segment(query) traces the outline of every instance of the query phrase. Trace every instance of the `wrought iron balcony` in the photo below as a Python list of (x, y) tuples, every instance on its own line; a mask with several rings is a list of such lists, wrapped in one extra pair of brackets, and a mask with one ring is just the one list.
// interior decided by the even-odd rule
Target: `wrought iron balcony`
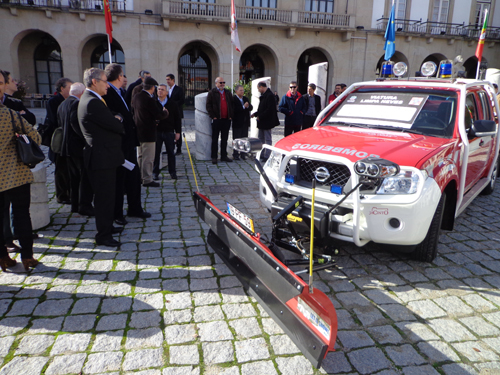
[[(481, 25), (470, 25), (451, 23), (436, 22), (432, 21), (422, 22), (422, 20), (395, 19), (396, 32), (411, 34), (428, 35), (437, 35), (458, 37), (469, 38), (473, 39), (478, 38), (481, 32)], [(486, 34), (486, 39), (496, 40), (500, 39), (500, 28), (496, 27), (488, 27)], [(387, 26), (388, 18), (380, 18), (378, 20), (377, 29), (385, 31)]]
[[(1, 0), (0, 5), (34, 8), (55, 8), (60, 9), (67, 8), (76, 10), (91, 11), (103, 11), (103, 0), (69, 0), (65, 1), (61, 0)], [(126, 12), (126, 0), (110, 0), (110, 8), (112, 12)]]
[(355, 27), (350, 24), (351, 20), (351, 16), (344, 14), (336, 14), (319, 12), (301, 11), (298, 16), (298, 22), (301, 24), (313, 24), (329, 26), (348, 27)]
[(236, 15), (238, 20), (255, 20), (274, 21), (286, 23), (292, 23), (292, 11), (280, 10), (274, 8), (252, 7), (236, 7)]

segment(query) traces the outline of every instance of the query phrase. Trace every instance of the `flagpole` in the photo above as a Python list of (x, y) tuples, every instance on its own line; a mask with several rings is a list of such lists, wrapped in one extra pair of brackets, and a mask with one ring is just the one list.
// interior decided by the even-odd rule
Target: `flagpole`
[[(485, 33), (487, 15), (488, 15), (488, 9), (485, 9), (485, 13), (483, 22), (483, 26), (481, 27), (481, 31), (479, 40), (478, 45), (478, 49), (481, 42), (482, 42), (484, 46), (484, 39), (482, 39), (483, 35), (483, 30)], [(476, 79), (479, 79), (480, 68), (482, 57), (482, 47), (481, 49), (481, 53), (479, 57), (478, 56), (478, 61), (476, 73)], [(478, 53), (476, 49), (476, 51), (476, 56)]]
[(112, 55), (111, 46), (109, 34), (107, 34), (108, 47), (109, 59), (111, 65), (112, 62)]
[(481, 60), (478, 59), (477, 69), (476, 74), (475, 80), (476, 78), (476, 80), (479, 79), (480, 66)]
[(234, 55), (234, 49), (231, 42), (231, 92), (233, 92), (234, 79), (233, 75), (234, 73), (234, 61), (233, 63)]

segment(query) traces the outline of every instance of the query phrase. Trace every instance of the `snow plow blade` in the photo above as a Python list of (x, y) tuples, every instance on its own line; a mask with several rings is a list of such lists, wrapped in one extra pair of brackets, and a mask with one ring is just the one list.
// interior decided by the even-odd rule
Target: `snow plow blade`
[(228, 214), (217, 209), (210, 200), (201, 194), (194, 192), (193, 199), (198, 215), (210, 226), (207, 242), (240, 281), (246, 291), (256, 299), (264, 309), (291, 339), (304, 355), (316, 368), (320, 368), (322, 361), (329, 351), (333, 351), (337, 334), (337, 318), (334, 306), (327, 296), (316, 288), (310, 293), (308, 285), (291, 270), (276, 258), (268, 247), (260, 241), (259, 235), (255, 235), (247, 232), (244, 227), (234, 220)]

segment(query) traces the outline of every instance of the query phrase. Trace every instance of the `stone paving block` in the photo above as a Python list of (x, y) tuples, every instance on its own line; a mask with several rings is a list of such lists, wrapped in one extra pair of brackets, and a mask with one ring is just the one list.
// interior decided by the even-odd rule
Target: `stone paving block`
[(163, 353), (163, 349), (146, 349), (144, 350), (131, 351), (125, 354), (125, 359), (122, 366), (123, 370), (127, 371), (147, 368), (150, 367), (162, 367), (164, 364)]
[(190, 364), (195, 365), (199, 363), (199, 354), (197, 345), (186, 345), (182, 346), (171, 346), (169, 349), (169, 356), (171, 364)]
[(469, 375), (474, 374), (472, 375), (479, 374), (475, 371), (473, 367), (465, 364), (459, 363), (456, 363), (452, 364), (448, 364), (441, 366), (442, 371), (447, 375)]
[(170, 257), (165, 257), (163, 258), (165, 267), (166, 266), (185, 266), (187, 265), (187, 261), (186, 257), (180, 256), (172, 256)]
[(78, 314), (95, 313), (102, 299), (98, 298), (84, 298), (82, 299), (77, 300), (72, 309), (71, 313), (74, 315)]
[(223, 306), (222, 308), (228, 319), (234, 319), (246, 317), (256, 316), (256, 312), (254, 307), (250, 304), (228, 304)]
[(79, 286), (76, 291), (76, 297), (79, 298), (83, 298), (90, 297), (88, 298), (104, 296), (107, 288), (107, 284), (98, 283), (100, 284), (95, 284)]
[(270, 342), (275, 354), (278, 355), (284, 355), (291, 354), (300, 353), (299, 349), (287, 335), (277, 335), (270, 337)]
[(191, 366), (184, 366), (180, 367), (172, 367), (163, 369), (162, 375), (198, 375), (200, 374), (200, 370), (198, 367), (194, 368)]
[(109, 297), (103, 299), (102, 304), (100, 310), (101, 314), (114, 314), (128, 311), (130, 308), (133, 300), (129, 297)]
[(218, 304), (221, 302), (221, 298), (218, 290), (206, 290), (208, 291), (194, 292), (193, 294), (193, 298), (196, 306), (209, 305), (214, 304)]
[(222, 288), (226, 288), (241, 287), (241, 283), (236, 276), (227, 276), (225, 277), (221, 277), (219, 280), (221, 289)]
[(437, 281), (436, 284), (450, 296), (462, 296), (473, 292), (473, 289), (461, 281), (454, 279), (445, 280)]
[(236, 357), (239, 363), (269, 358), (269, 351), (265, 342), (264, 338), (255, 338), (257, 339), (252, 339), (240, 341), (235, 341)]
[(284, 332), (281, 328), (273, 319), (269, 318), (264, 318), (261, 320), (264, 331), (266, 333), (269, 335), (278, 334), (283, 334)]
[(238, 338), (248, 338), (263, 334), (256, 319), (254, 318), (248, 318), (246, 319), (240, 319), (234, 320), (229, 322), (229, 324), (233, 329), (235, 331)]
[(39, 375), (47, 362), (50, 359), (46, 357), (15, 357), (8, 363), (0, 369), (0, 375), (11, 375), (15, 374), (32, 375)]
[(15, 301), (10, 310), (7, 314), (7, 316), (32, 315), (31, 314), (37, 305), (39, 301), (38, 299), (29, 299), (27, 300), (21, 300)]
[(403, 339), (396, 329), (389, 325), (374, 327), (369, 327), (368, 330), (371, 335), (376, 341), (377, 343), (382, 344), (397, 344), (402, 343)]
[(425, 366), (414, 366), (404, 367), (403, 370), (403, 374), (406, 375), (439, 375), (439, 374), (432, 366), (428, 365), (423, 365)]
[(417, 353), (417, 352), (411, 345), (405, 344), (407, 345), (395, 346), (389, 346), (385, 348), (387, 353), (394, 363), (398, 366), (404, 366), (421, 365), (427, 362)]
[(165, 339), (169, 345), (176, 344), (180, 344), (193, 341), (197, 338), (196, 330), (194, 324), (186, 324), (184, 325), (173, 325), (165, 327)]
[(96, 331), (103, 331), (123, 329), (126, 327), (127, 314), (114, 314), (112, 315), (108, 315), (102, 316), (97, 325)]
[(161, 347), (163, 343), (163, 334), (160, 328), (147, 328), (143, 329), (131, 330), (127, 332), (127, 337), (125, 345), (125, 349), (136, 349), (152, 347), (155, 348)]
[(214, 305), (216, 306), (208, 306), (196, 307), (194, 310), (194, 321), (196, 322), (200, 322), (218, 320), (223, 320), (224, 318), (221, 307), (218, 305)]
[(131, 320), (129, 324), (131, 328), (140, 328), (155, 327), (159, 326), (161, 318), (159, 311), (155, 310), (154, 311), (142, 312), (136, 312), (131, 314)]
[(110, 272), (108, 276), (107, 277), (109, 281), (116, 282), (120, 282), (129, 281), (135, 279), (137, 273), (134, 269), (134, 271), (123, 271), (115, 270), (114, 272)]
[(189, 287), (191, 291), (196, 291), (214, 289), (218, 288), (217, 282), (217, 278), (213, 277), (214, 278), (200, 279), (191, 279), (190, 283), (190, 287)]
[(447, 316), (447, 313), (433, 302), (434, 301), (428, 300), (421, 301), (413, 301), (407, 304), (408, 309), (423, 319), (427, 319), (443, 317)]
[(224, 289), (220, 291), (223, 301), (223, 303), (241, 303), (248, 302), (248, 297), (242, 288), (237, 287), (239, 288)]
[(498, 361), (500, 358), (496, 353), (492, 351), (484, 344), (480, 342), (474, 341), (470, 341), (466, 342), (455, 343), (451, 345), (463, 356), (466, 357), (469, 361), (473, 362), (486, 361), (484, 360)]
[(152, 294), (139, 294), (134, 297), (134, 301), (133, 308), (134, 311), (147, 310), (155, 309), (160, 310), (163, 308), (163, 293), (154, 293)]
[(469, 340), (475, 340), (474, 335), (464, 327), (457, 322), (453, 320), (447, 319), (437, 319), (430, 321), (429, 326), (432, 329), (438, 334), (443, 337), (443, 339), (449, 342)]
[(84, 363), (87, 355), (83, 353), (79, 354), (67, 355), (59, 356), (55, 357), (45, 372), (46, 375), (61, 375), (73, 373), (80, 373)]
[(42, 354), (53, 344), (54, 340), (54, 336), (46, 335), (29, 335), (31, 336), (26, 336), (22, 338), (17, 349), (15, 353), (16, 355), (25, 354), (35, 355), (36, 354)]
[(75, 288), (76, 290), (76, 285), (59, 285), (61, 286), (56, 286), (49, 289), (46, 294), (46, 298), (49, 299), (61, 299), (70, 297), (74, 292)]
[(93, 374), (106, 372), (119, 370), (120, 369), (123, 356), (123, 352), (104, 352), (102, 353), (89, 354), (86, 364), (83, 369), (83, 372)]
[(71, 315), (66, 317), (63, 328), (64, 331), (73, 332), (80, 332), (87, 331), (93, 328), (95, 325), (96, 317), (98, 316), (91, 314), (87, 315)]
[(215, 271), (218, 276), (231, 275), (233, 274), (231, 270), (224, 264), (216, 264), (214, 267)]
[(189, 292), (185, 292), (181, 293), (171, 294), (166, 294), (165, 297), (165, 308), (168, 310), (173, 310), (184, 309), (192, 307), (192, 305), (191, 296)]
[(371, 374), (377, 371), (384, 369), (389, 368), (391, 365), (381, 350), (377, 348), (367, 348), (354, 351), (347, 354), (349, 359), (351, 363), (356, 369), (359, 373), (364, 374)]
[(184, 268), (180, 268), (176, 267), (177, 268), (166, 268), (162, 269), (161, 273), (161, 277), (164, 278), (184, 278), (188, 276), (189, 272), (189, 270)]
[[(493, 338), (486, 338), (482, 340), (484, 342), (491, 348), (495, 351), (500, 354), (500, 337), (497, 337)], [(1, 351), (0, 354), (1, 356)]]
[(398, 298), (400, 300), (406, 303), (412, 301), (425, 299), (425, 295), (419, 292), (419, 290), (412, 286), (407, 285), (403, 285), (405, 286), (390, 287), (390, 290), (394, 292)]
[(500, 336), (500, 330), (494, 326), (488, 323), (483, 319), (479, 317), (467, 317), (459, 319), (461, 323), (474, 333), (479, 336)]
[(164, 321), (165, 325), (169, 325), (177, 323), (186, 323), (191, 321), (192, 317), (191, 310), (185, 309), (187, 310), (176, 310), (166, 311), (163, 316)]
[(258, 362), (246, 363), (241, 366), (241, 375), (253, 375), (260, 374), (273, 375), (277, 375), (276, 370), (272, 361), (260, 361)]
[(135, 290), (135, 293), (154, 293), (159, 292), (162, 290), (161, 285), (161, 280), (159, 279), (151, 279), (149, 280), (140, 280), (136, 282)]
[(55, 342), (50, 353), (52, 356), (67, 353), (78, 352), (82, 352), (86, 351), (90, 341), (92, 335), (89, 333), (82, 333), (80, 334), (64, 334), (57, 337)]
[(322, 362), (320, 373), (325, 374), (325, 373), (330, 374), (342, 373), (346, 373), (352, 370), (352, 368), (347, 359), (346, 354), (340, 351), (334, 352), (329, 352)]
[(92, 271), (105, 272), (111, 271), (111, 270), (113, 266), (113, 261), (111, 260), (104, 260), (100, 261), (94, 261), (90, 262), (88, 269), (88, 271)]
[[(64, 321), (64, 317), (57, 317), (59, 318), (40, 319), (36, 319), (32, 321), (32, 325), (28, 331), (29, 334), (52, 333), (57, 333), (61, 329), (63, 321)], [(5, 318), (0, 324), (6, 324), (5, 323)], [(0, 325), (0, 334), (2, 326)]]
[(218, 341), (229, 340), (233, 339), (233, 335), (229, 329), (227, 322), (223, 321), (215, 321), (213, 322), (205, 323), (201, 323), (197, 325), (199, 330), (200, 339), (202, 342), (209, 341)]
[(371, 306), (370, 301), (361, 293), (356, 291), (356, 292), (337, 293), (335, 296), (342, 304), (346, 308), (351, 309), (357, 307), (362, 307)]
[(234, 362), (234, 353), (233, 344), (229, 341), (222, 341), (218, 342), (206, 342), (202, 343), (203, 356), (204, 362), (208, 364), (212, 364), (230, 362)]
[(122, 329), (117, 331), (111, 331), (97, 334), (95, 340), (91, 349), (91, 351), (96, 352), (111, 351), (115, 351), (120, 350), (124, 332)]
[[(15, 295), (17, 299), (30, 298), (37, 298), (44, 294), (47, 288), (47, 284), (39, 284), (35, 285), (32, 285), (28, 287), (25, 287), (22, 289)], [(4, 302), (5, 301), (0, 301), (0, 302)]]
[(9, 352), (9, 350), (15, 340), (15, 337), (13, 336), (9, 336), (1, 338), (0, 339), (0, 358), (7, 356), (7, 355)]
[(460, 297), (460, 298), (473, 308), (475, 310), (479, 312), (488, 312), (496, 309), (495, 306), (484, 298), (479, 295), (475, 294), (470, 294)]
[(107, 290), (106, 292), (106, 296), (110, 297), (119, 296), (123, 296), (131, 294), (131, 289), (132, 289), (130, 285), (122, 284), (124, 283), (118, 283), (120, 284), (115, 284), (109, 285)]
[(352, 349), (374, 345), (374, 341), (363, 331), (338, 331), (337, 338), (346, 349)]
[(389, 316), (389, 318), (397, 322), (402, 321), (413, 321), (417, 318), (404, 306), (393, 304), (388, 304), (386, 305), (378, 306), (383, 312)]
[(359, 328), (359, 326), (354, 320), (353, 315), (348, 311), (344, 309), (337, 309), (337, 314), (338, 326), (343, 328), (344, 329), (355, 329)]
[(292, 357), (286, 357), (288, 358), (280, 357), (276, 358), (276, 362), (281, 373), (289, 375), (306, 375), (313, 374), (313, 369), (309, 361), (305, 357), (301, 356), (296, 356)]
[(437, 341), (431, 340), (432, 341), (422, 342), (418, 344), (418, 347), (421, 352), (430, 359), (431, 363), (438, 362), (442, 362), (449, 361), (458, 362), (460, 359), (458, 355), (451, 348), (447, 343), (441, 341)]
[(189, 289), (188, 284), (188, 280), (186, 279), (169, 279), (162, 282), (162, 288), (164, 291), (177, 292), (182, 291), (186, 291)]
[(368, 307), (357, 308), (352, 309), (364, 327), (378, 325), (387, 323), (387, 320), (376, 307), (372, 306), (366, 306)]
[(189, 274), (191, 279), (197, 279), (195, 278), (201, 279), (210, 278), (214, 276), (214, 272), (211, 266), (196, 266), (194, 267), (189, 267)]

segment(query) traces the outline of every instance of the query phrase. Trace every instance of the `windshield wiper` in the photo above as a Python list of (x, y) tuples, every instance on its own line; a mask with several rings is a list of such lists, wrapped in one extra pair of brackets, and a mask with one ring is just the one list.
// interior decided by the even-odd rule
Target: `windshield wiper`
[(333, 126), (338, 125), (351, 127), (355, 127), (368, 128), (369, 126), (362, 124), (353, 123), (338, 121), (340, 122), (329, 122), (326, 124), (324, 125)]
[(402, 129), (402, 132), (406, 132), (414, 134), (423, 135), (429, 135), (421, 131), (414, 129)]

